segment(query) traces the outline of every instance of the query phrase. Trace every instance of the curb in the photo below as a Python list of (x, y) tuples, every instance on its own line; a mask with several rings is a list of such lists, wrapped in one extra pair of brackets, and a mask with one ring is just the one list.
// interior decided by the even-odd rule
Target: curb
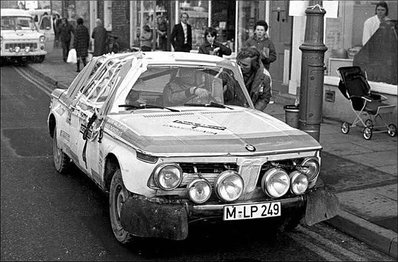
[(345, 233), (349, 234), (355, 238), (360, 240), (373, 247), (374, 247), (382, 252), (395, 258), (398, 258), (397, 253), (397, 233), (391, 230), (386, 229), (354, 215), (340, 209), (339, 213), (336, 217), (332, 218), (325, 222)]
[(28, 64), (26, 67), (32, 74), (37, 76), (41, 78), (47, 82), (51, 83), (52, 85), (57, 86), (57, 88), (67, 89), (69, 87), (64, 84), (60, 83), (57, 81), (52, 77), (46, 75), (41, 72), (35, 68), (31, 66)]

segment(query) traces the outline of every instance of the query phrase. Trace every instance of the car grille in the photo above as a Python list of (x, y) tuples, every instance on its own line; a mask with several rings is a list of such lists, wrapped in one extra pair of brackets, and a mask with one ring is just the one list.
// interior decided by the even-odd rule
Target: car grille
[(37, 43), (30, 43), (26, 42), (28, 43), (13, 43), (5, 44), (5, 49), (13, 48), (13, 49), (18, 46), (19, 47), (22, 49), (26, 48), (27, 47), (31, 47), (29, 48), (36, 49), (37, 47)]

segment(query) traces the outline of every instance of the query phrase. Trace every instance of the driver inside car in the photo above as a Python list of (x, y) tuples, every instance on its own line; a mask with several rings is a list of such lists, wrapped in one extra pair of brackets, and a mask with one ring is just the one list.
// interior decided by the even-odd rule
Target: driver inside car
[(163, 106), (175, 106), (182, 105), (194, 98), (198, 98), (200, 99), (209, 97), (210, 93), (205, 87), (204, 83), (200, 77), (202, 74), (200, 70), (193, 68), (180, 68), (177, 77), (172, 77), (169, 83), (165, 87), (163, 93)]

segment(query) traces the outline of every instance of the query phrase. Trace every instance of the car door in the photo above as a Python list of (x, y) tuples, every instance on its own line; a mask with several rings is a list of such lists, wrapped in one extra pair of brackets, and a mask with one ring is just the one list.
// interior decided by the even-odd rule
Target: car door
[(47, 15), (43, 15), (45, 16), (41, 16), (38, 26), (39, 32), (43, 33), (45, 36), (45, 43), (46, 51), (49, 53), (53, 51), (55, 36), (54, 27), (54, 23), (52, 18), (51, 20), (51, 16)]
[(97, 183), (101, 184), (103, 176), (104, 162), (105, 154), (104, 149), (107, 145), (102, 144), (102, 131), (104, 122), (106, 118), (106, 113), (110, 103), (114, 100), (112, 98), (114, 95), (116, 90), (122, 82), (131, 67), (131, 63), (127, 63), (127, 60), (121, 60), (116, 63), (109, 69), (104, 77), (102, 82), (104, 86), (99, 92), (94, 91), (89, 95), (88, 99), (94, 109), (95, 119), (92, 119), (92, 124), (86, 125), (84, 130), (88, 135), (85, 142), (85, 149), (83, 146), (83, 153), (91, 176)]

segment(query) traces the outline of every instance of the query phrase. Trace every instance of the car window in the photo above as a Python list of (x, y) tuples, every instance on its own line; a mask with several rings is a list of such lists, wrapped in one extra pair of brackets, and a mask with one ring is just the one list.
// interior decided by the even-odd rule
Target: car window
[(27, 17), (21, 16), (22, 17), (12, 16), (2, 16), (1, 19), (1, 29), (4, 30), (33, 30), (36, 28), (33, 21), (31, 17)]
[[(236, 105), (248, 107), (249, 105), (241, 88), (232, 71), (226, 68), (214, 67), (171, 66), (148, 66), (147, 70), (141, 74), (129, 92), (125, 100), (125, 104), (145, 103), (146, 104), (164, 106), (182, 106), (187, 103), (199, 104), (206, 103), (211, 101), (228, 105)], [(185, 96), (190, 92), (185, 92), (186, 89), (192, 87), (199, 87), (207, 90), (209, 100), (197, 99), (194, 96), (190, 97)]]

